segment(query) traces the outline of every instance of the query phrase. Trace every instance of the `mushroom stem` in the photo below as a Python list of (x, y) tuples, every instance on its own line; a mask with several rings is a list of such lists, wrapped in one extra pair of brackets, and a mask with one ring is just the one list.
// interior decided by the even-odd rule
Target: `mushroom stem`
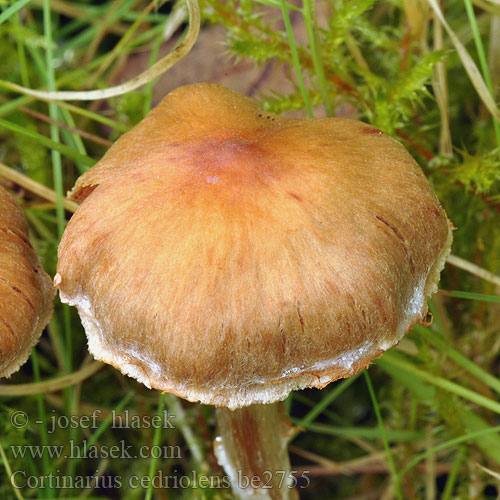
[(282, 403), (273, 404), (256, 404), (232, 411), (224, 407), (216, 409), (218, 432), (214, 448), (219, 464), (223, 466), (231, 481), (234, 492), (238, 499), (269, 500), (293, 500), (298, 499), (297, 491), (293, 489), (294, 479), (290, 471), (290, 463), (287, 450), (287, 445), (294, 429), (285, 414), (285, 409)]

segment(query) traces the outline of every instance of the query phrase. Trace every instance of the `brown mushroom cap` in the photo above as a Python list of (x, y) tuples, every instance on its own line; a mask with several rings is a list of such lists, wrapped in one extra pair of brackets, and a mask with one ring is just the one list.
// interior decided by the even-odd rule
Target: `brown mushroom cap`
[(22, 212), (6, 190), (0, 187), (0, 377), (7, 377), (18, 370), (27, 360), (33, 347), (37, 342), (43, 330), (52, 316), (55, 291), (50, 278), (43, 269), (28, 239), (28, 225)]
[(292, 389), (324, 386), (338, 378), (350, 376), (394, 344), (427, 314), (426, 300), (435, 290), (451, 244), (451, 225), (420, 168), (401, 144), (365, 123), (343, 119), (288, 119), (263, 112), (256, 102), (215, 84), (198, 84), (179, 88), (167, 96), (143, 121), (117, 141), (99, 163), (77, 181), (72, 197), (84, 201), (67, 226), (59, 251), (57, 284), (63, 301), (77, 306), (94, 356), (151, 387), (178, 394), (189, 400), (233, 408), (284, 399)]

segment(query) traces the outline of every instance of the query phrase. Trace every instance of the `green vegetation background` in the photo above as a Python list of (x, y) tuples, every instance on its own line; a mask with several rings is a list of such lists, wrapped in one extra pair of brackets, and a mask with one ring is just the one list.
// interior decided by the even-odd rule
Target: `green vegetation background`
[[(265, 108), (278, 113), (291, 111), (313, 116), (333, 115), (347, 105), (354, 117), (375, 125), (402, 142), (422, 166), (456, 228), (452, 253), (497, 275), (500, 271), (500, 127), (493, 108), (480, 93), (482, 84), (497, 101), (500, 76), (500, 4), (495, 0), (451, 0), (444, 3), (445, 26), (436, 13), (436, 0), (335, 0), (286, 3), (282, 0), (250, 1), (202, 0), (203, 25), (217, 24), (225, 27), (227, 56), (261, 65), (273, 61), (283, 65), (294, 90), (284, 95), (278, 87), (257, 96)], [(499, 286), (449, 264), (443, 273), (440, 291), (430, 303), (435, 322), (429, 327), (417, 326), (397, 348), (377, 360), (367, 373), (331, 385), (325, 390), (294, 393), (286, 402), (293, 421), (304, 429), (291, 443), (292, 469), (307, 473), (311, 484), (300, 492), (303, 499), (500, 499), (500, 309)], [(152, 105), (152, 85), (102, 103), (48, 103), (10, 90), (6, 81), (32, 88), (86, 89), (107, 87), (132, 54), (148, 51), (150, 64), (155, 61), (173, 10), (183, 6), (141, 1), (1, 0), (0, 5), (0, 164), (55, 190), (57, 203), (48, 202), (0, 172), (0, 181), (14, 193), (30, 222), (32, 239), (48, 273), (55, 275), (57, 245), (69, 213), (65, 212), (61, 200), (78, 176), (102, 156), (108, 144), (142, 118)], [(222, 477), (211, 450), (214, 428), (213, 408), (189, 404), (169, 395), (162, 396), (107, 367), (59, 392), (10, 396), (0, 394), (0, 452), (2, 459), (0, 499), (94, 498), (107, 499), (232, 498), (228, 489), (200, 488), (194, 480), (186, 488), (159, 490), (127, 487), (127, 478), (200, 474)], [(89, 363), (84, 332), (74, 310), (57, 303), (55, 316), (30, 361), (8, 384), (32, 383), (78, 372)], [(163, 460), (94, 458), (74, 459), (16, 456), (13, 446), (57, 444), (68, 448), (70, 442), (81, 445), (84, 440), (97, 446), (168, 446), (181, 453)], [(139, 417), (161, 415), (164, 409), (177, 416), (175, 429), (159, 432), (151, 428), (111, 429), (111, 410)], [(15, 489), (8, 478), (17, 470), (33, 477), (95, 478), (91, 488), (49, 486)], [(58, 428), (51, 432), (51, 418), (91, 414), (99, 409), (98, 429)], [(296, 42), (289, 22), (291, 14), (306, 26), (307, 42)], [(18, 430), (11, 423), (18, 411), (26, 412), (30, 423)], [(107, 488), (104, 478), (123, 478), (123, 488)], [(457, 48), (457, 39), (471, 56), (470, 61)]]

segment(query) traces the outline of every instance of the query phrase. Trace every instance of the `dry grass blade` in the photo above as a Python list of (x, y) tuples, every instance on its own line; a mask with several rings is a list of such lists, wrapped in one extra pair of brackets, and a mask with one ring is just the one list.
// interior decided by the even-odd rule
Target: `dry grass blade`
[(447, 22), (435, 0), (427, 0), (434, 11), (437, 17), (444, 27), (448, 34), (456, 50), (473, 85), (485, 106), (494, 117), (498, 120), (500, 120), (500, 112), (485, 83), (478, 68), (464, 46), (460, 41), (458, 37)]
[(497, 480), (500, 481), (500, 473), (498, 472), (496, 472), (478, 463), (476, 465), (485, 472), (492, 477)]
[[(449, 110), (449, 102), (446, 67), (443, 61), (436, 64), (433, 80), (433, 87), (441, 118), (440, 145), (440, 154), (452, 154), (452, 140), (450, 131)], [(442, 25), (439, 21), (435, 12), (433, 17), (434, 39), (434, 50), (443, 50), (443, 36)]]
[(335, 462), (319, 455), (290, 444), (289, 450), (293, 453), (314, 463), (322, 466), (332, 472), (337, 471), (340, 473), (350, 474), (357, 469), (370, 464), (382, 464), (384, 472), (389, 470), (385, 464), (385, 452), (375, 452), (371, 454), (363, 456), (357, 459), (343, 462)]
[[(86, 10), (77, 6), (75, 3), (61, 0), (51, 0), (51, 8), (53, 11), (75, 19), (82, 18), (87, 14)], [(121, 35), (126, 32), (127, 26), (119, 22), (115, 22), (110, 26), (109, 31), (114, 34)], [(101, 18), (97, 16), (89, 21), (92, 24), (100, 24)], [(43, 0), (33, 0), (33, 3), (43, 7)]]
[[(2, 163), (0, 163), (0, 176), (16, 184), (50, 202), (55, 204), (57, 200), (57, 195), (54, 191)], [(73, 213), (75, 212), (79, 205), (71, 200), (64, 199), (64, 205), (65, 209)]]
[(496, 15), (491, 17), (490, 32), (490, 46), (488, 59), (493, 88), (497, 90), (495, 96), (498, 96), (498, 85), (500, 82), (500, 15)]
[(118, 10), (122, 3), (121, 1), (116, 1), (111, 4), (111, 8), (107, 10), (104, 16), (100, 21), (97, 34), (93, 37), (92, 41), (87, 50), (82, 62), (82, 65), (85, 65), (92, 61), (96, 53), (99, 46), (106, 34), (113, 24), (113, 16), (117, 10)]
[(450, 255), (447, 259), (448, 263), (454, 266), (462, 269), (478, 277), (496, 285), (500, 287), (500, 277), (481, 267), (466, 260), (461, 258), (454, 255)]
[(105, 365), (98, 361), (94, 361), (76, 371), (68, 375), (41, 382), (11, 385), (0, 384), (0, 396), (24, 396), (28, 395), (41, 394), (58, 391), (78, 384), (91, 376), (103, 367)]
[(12, 481), (13, 477), (13, 473), (9, 463), (9, 461), (2, 444), (0, 443), (0, 456), (4, 465), (9, 481), (13, 486), (14, 493), (17, 499), (20, 500), (24, 500), (24, 499), (19, 489), (14, 487), (15, 482), (14, 484)]
[(89, 91), (38, 91), (30, 89), (8, 82), (2, 82), (3, 86), (20, 92), (24, 94), (44, 99), (53, 100), (96, 100), (109, 98), (118, 96), (137, 89), (147, 84), (165, 72), (185, 56), (190, 51), (197, 39), (200, 28), (200, 12), (197, 0), (187, 0), (189, 16), (189, 30), (184, 40), (177, 48), (144, 72), (124, 83), (104, 89)]
[(61, 121), (55, 120), (44, 114), (21, 105), (18, 109), (38, 119), (47, 123), (53, 124), (60, 128), (67, 130), (70, 132), (75, 133), (88, 140), (104, 146), (109, 148), (112, 144), (112, 142), (108, 140), (85, 131), (75, 127), (72, 127)]
[[(120, 53), (133, 36), (135, 32), (139, 27), (143, 20), (157, 5), (156, 0), (153, 0), (141, 13), (138, 18), (131, 27), (124, 35), (116, 45), (109, 53), (93, 75), (89, 78), (88, 85), (93, 86), (101, 76), (112, 64), (114, 60), (120, 58)], [(119, 2), (115, 2), (113, 6), (119, 5)]]

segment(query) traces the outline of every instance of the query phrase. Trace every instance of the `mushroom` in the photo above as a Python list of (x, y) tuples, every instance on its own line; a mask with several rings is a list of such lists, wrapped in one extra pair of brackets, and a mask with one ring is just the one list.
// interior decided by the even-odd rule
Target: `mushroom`
[(38, 341), (43, 330), (52, 316), (55, 291), (50, 278), (43, 269), (28, 239), (28, 227), (27, 222), (21, 210), (6, 190), (0, 187), (0, 377), (8, 377), (19, 369), (27, 360), (33, 347)]
[[(259, 494), (251, 498), (289, 498), (289, 477), (280, 482), (280, 472), (288, 470), (286, 421), (278, 404), (293, 390), (309, 387), (323, 388), (332, 381), (353, 375), (395, 344), (427, 314), (426, 300), (434, 293), (452, 241), (451, 225), (419, 166), (400, 143), (368, 124), (348, 119), (288, 119), (263, 111), (255, 101), (218, 85), (202, 83), (178, 88), (110, 148), (99, 163), (78, 179), (70, 196), (83, 202), (68, 225), (60, 244), (57, 283), (62, 301), (77, 307), (87, 334), (91, 354), (148, 386), (217, 407), (220, 433), (215, 449), (240, 495)], [(272, 489), (260, 488), (269, 478)]]

